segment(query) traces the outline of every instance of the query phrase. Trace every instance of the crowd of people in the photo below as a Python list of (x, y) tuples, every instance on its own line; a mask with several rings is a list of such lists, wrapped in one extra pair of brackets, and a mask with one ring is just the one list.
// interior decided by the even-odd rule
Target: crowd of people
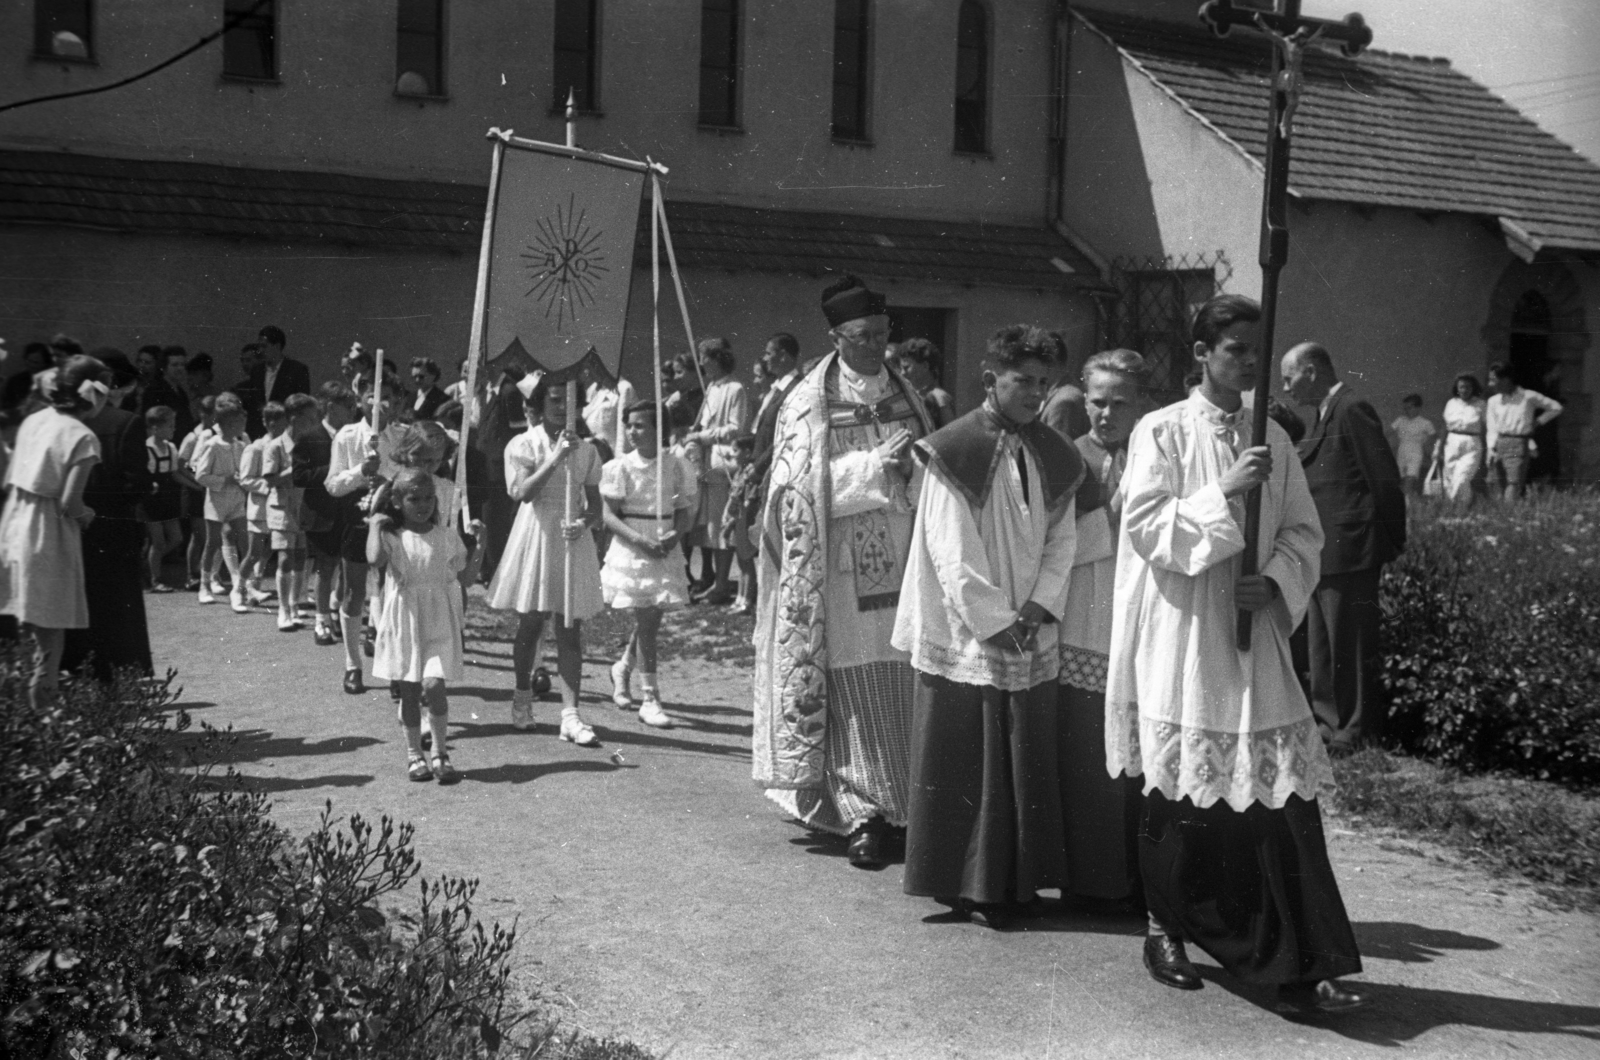
[[(1250, 444), (1249, 397), (1266, 363), (1255, 302), (1219, 295), (1195, 315), (1192, 352), (1199, 371), (1188, 397), (1161, 408), (1141, 354), (1120, 348), (1093, 355), (1071, 379), (1062, 336), (1023, 324), (995, 331), (983, 350), (980, 406), (960, 415), (926, 339), (891, 345), (883, 297), (847, 275), (822, 294), (830, 349), (808, 358), (790, 332), (768, 339), (752, 386), (739, 381), (732, 345), (714, 337), (664, 367), (665, 401), (639, 400), (628, 382), (588, 378), (571, 408), (562, 380), (508, 368), (470, 393), (426, 357), (410, 361), (409, 388), (392, 359), (352, 346), (335, 378), (316, 384), (272, 325), (240, 352), (238, 383), (219, 389), (212, 357), (173, 346), (85, 352), (65, 336), (29, 349), (0, 399), (0, 425), (10, 440), (0, 543), (0, 605), (35, 646), (30, 695), (44, 705), (80, 636), (102, 680), (121, 667), (152, 671), (142, 593), (193, 592), (195, 604), (276, 615), (278, 630), (341, 649), (344, 692), (363, 694), (368, 674), (390, 686), (413, 780), (458, 781), (448, 742), (448, 685), (462, 677), (467, 586), (482, 582), (488, 607), (514, 613), (512, 726), (532, 729), (539, 694), (560, 684), (559, 739), (592, 748), (599, 738), (580, 712), (583, 623), (607, 608), (630, 613), (630, 634), (610, 670), (612, 699), (650, 727), (672, 727), (661, 687), (658, 636), (665, 612), (695, 604), (755, 614), (752, 776), (771, 801), (807, 828), (844, 836), (852, 865), (880, 868), (903, 841), (906, 891), (945, 904), (951, 917), (1001, 926), (1038, 913), (1040, 890), (1146, 912), (1145, 966), (1166, 986), (1202, 987), (1184, 944), (1193, 941), (1244, 982), (1278, 985), (1291, 1005), (1340, 1012), (1363, 1000), (1337, 981), (1361, 963), (1325, 849), (1317, 798), (1332, 789), (1330, 759), (1383, 735), (1375, 620), (1379, 570), (1405, 547), (1405, 490), (1417, 488), (1432, 437), (1408, 415), (1395, 423), (1400, 462), (1375, 411), (1338, 378), (1330, 351), (1304, 342), (1286, 352), (1265, 446)], [(1511, 385), (1484, 407), (1464, 376), (1435, 452), (1449, 482), (1468, 481), (1471, 440), (1519, 485), (1529, 434), (1560, 407)], [(1262, 492), (1257, 574), (1241, 573), (1245, 496)], [(1239, 611), (1252, 616), (1249, 648), (1235, 642)], [(553, 640), (555, 681), (541, 664)]]

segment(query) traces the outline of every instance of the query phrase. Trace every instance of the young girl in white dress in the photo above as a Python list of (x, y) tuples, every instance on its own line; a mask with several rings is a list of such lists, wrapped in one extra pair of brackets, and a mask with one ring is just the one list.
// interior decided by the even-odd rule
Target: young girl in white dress
[(29, 416), (20, 426), (5, 480), (11, 491), (0, 522), (0, 613), (14, 616), (33, 643), (35, 666), (28, 685), (29, 703), (38, 710), (55, 697), (65, 629), (89, 627), (82, 555), (82, 528), (92, 520), (94, 512), (83, 504), (82, 495), (91, 469), (101, 458), (99, 440), (81, 421), (99, 413), (109, 390), (100, 378), (107, 370), (98, 359), (76, 354), (57, 372), (49, 398), (51, 404)]
[[(520, 505), (488, 592), (489, 607), (518, 612), (519, 620), (513, 648), (515, 687), (512, 703), (512, 724), (521, 730), (532, 727), (533, 677), (539, 639), (547, 619), (554, 619), (563, 702), (560, 738), (584, 746), (597, 746), (598, 738), (577, 712), (581, 679), (581, 621), (599, 612), (603, 606), (597, 556), (591, 528), (599, 521), (601, 462), (596, 448), (567, 426), (577, 412), (566, 408), (564, 388), (547, 386), (542, 373), (533, 373), (517, 383), (530, 426), (507, 444), (504, 460), (508, 495)], [(571, 613), (565, 615), (567, 555), (571, 551)], [(567, 523), (568, 491), (576, 518)]]
[[(386, 568), (382, 599), (377, 612), (373, 675), (398, 687), (399, 714), (407, 745), (409, 778), (414, 781), (438, 780), (442, 785), (456, 782), (461, 776), (450, 762), (446, 741), (448, 725), (447, 682), (461, 680), (464, 613), (459, 587), (460, 576), (478, 561), (477, 550), (470, 557), (456, 529), (439, 524), (434, 477), (421, 469), (407, 468), (375, 489), (366, 545), (367, 563)], [(426, 700), (432, 744), (432, 763), (424, 758), (420, 704)]]
[(605, 603), (614, 610), (632, 610), (636, 626), (622, 657), (612, 666), (613, 702), (625, 709), (633, 706), (629, 686), (632, 664), (637, 663), (644, 693), (637, 716), (646, 725), (668, 729), (672, 723), (661, 707), (657, 677), (657, 635), (664, 610), (682, 608), (688, 601), (687, 575), (676, 557), (678, 543), (693, 521), (699, 503), (694, 468), (669, 451), (662, 459), (660, 505), (657, 499), (657, 405), (649, 401), (632, 404), (625, 411), (624, 430), (633, 450), (605, 464), (600, 483), (606, 526), (613, 534), (600, 577)]

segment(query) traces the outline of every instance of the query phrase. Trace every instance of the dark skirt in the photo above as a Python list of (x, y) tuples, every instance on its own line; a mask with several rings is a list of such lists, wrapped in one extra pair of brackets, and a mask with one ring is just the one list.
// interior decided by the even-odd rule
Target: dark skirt
[(131, 518), (97, 518), (83, 532), (83, 566), (90, 625), (87, 629), (66, 630), (61, 667), (74, 672), (92, 654), (93, 675), (102, 682), (111, 681), (114, 671), (129, 666), (145, 677), (152, 673), (152, 661), (142, 583), (143, 559), (146, 536), (143, 523)]
[(1051, 681), (1024, 692), (1005, 692), (992, 687), (965, 685), (919, 672), (913, 704), (910, 801), (903, 890), (909, 894), (945, 898), (961, 897), (981, 903), (1030, 900), (1039, 889), (1063, 886), (1066, 876), (1060, 784), (1058, 768), (1057, 684)]
[(1175, 803), (1154, 790), (1146, 798), (1140, 841), (1140, 857), (1147, 903), (1157, 921), (1186, 940), (1194, 942), (1238, 980), (1262, 986), (1320, 981), (1362, 971), (1359, 953), (1328, 857), (1318, 804), (1292, 795), (1282, 809), (1272, 810), (1256, 802), (1240, 813), (1220, 801), (1202, 811), (1187, 798)]
[(1137, 836), (1144, 802), (1140, 782), (1123, 774), (1113, 778), (1107, 774), (1104, 732), (1104, 694), (1064, 684), (1060, 686), (1059, 755), (1067, 869), (1065, 893), (1088, 898), (1118, 900), (1140, 894)]

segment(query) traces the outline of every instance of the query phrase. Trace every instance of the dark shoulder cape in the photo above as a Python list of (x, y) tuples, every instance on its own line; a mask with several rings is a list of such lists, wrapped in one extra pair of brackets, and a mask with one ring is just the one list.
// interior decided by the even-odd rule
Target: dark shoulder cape
[[(1001, 442), (1008, 425), (986, 406), (981, 406), (917, 442), (914, 451), (924, 463), (936, 465), (977, 510), (986, 503), (1003, 450)], [(1084, 475), (1084, 462), (1075, 447), (1054, 431), (1036, 420), (1014, 429), (1033, 456), (1041, 475), (1044, 504), (1051, 511), (1074, 497)]]

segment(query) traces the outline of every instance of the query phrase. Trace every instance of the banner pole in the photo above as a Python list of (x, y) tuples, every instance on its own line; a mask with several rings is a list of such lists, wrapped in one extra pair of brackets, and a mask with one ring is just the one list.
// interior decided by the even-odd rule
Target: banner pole
[(690, 355), (700, 381), (702, 392), (705, 387), (705, 382), (696, 351), (696, 342), (693, 334), (682, 284), (669, 227), (665, 213), (664, 202), (659, 196), (656, 200), (656, 212), (659, 222), (682, 319), (689, 347)]
[[(563, 533), (565, 547), (564, 564), (563, 624), (569, 629), (575, 625), (572, 615), (574, 594), (572, 581), (574, 560), (572, 540)], [(570, 525), (576, 518), (573, 465), (576, 450), (568, 452), (566, 457), (565, 478), (566, 489), (565, 504), (565, 525)], [(576, 414), (576, 379), (569, 379), (565, 384), (566, 411), (563, 432), (574, 431), (573, 420)]]
[(656, 526), (658, 541), (662, 537), (661, 526), (664, 509), (664, 465), (665, 457), (663, 411), (660, 322), (659, 317), (660, 282), (659, 255), (659, 215), (660, 193), (659, 183), (653, 173), (651, 179), (652, 207), (651, 252), (653, 308), (652, 306), (655, 421), (657, 453), (655, 470)]
[(457, 446), (456, 491), (452, 510), (448, 515), (448, 525), (456, 525), (459, 516), (462, 526), (471, 522), (467, 491), (467, 454), (473, 411), (479, 407), (478, 384), (479, 364), (483, 355), (488, 283), (492, 257), (492, 244), (499, 183), (504, 153), (504, 142), (496, 138), (494, 142), (489, 186), (472, 314), (471, 332), (462, 395), (462, 424)]

